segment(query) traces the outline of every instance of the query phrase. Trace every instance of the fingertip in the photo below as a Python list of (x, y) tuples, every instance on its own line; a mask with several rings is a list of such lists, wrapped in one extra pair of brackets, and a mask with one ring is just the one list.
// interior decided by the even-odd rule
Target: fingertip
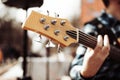
[(108, 35), (105, 35), (104, 38), (104, 46), (109, 46), (110, 44), (109, 45), (109, 40)]
[(103, 42), (102, 36), (100, 35), (98, 35), (97, 42), (97, 46), (102, 46)]

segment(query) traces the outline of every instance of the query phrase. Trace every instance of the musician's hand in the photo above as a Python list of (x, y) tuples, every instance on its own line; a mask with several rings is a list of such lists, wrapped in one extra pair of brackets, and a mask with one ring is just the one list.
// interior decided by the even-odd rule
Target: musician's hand
[(109, 40), (107, 35), (104, 36), (104, 40), (103, 40), (101, 35), (99, 35), (97, 39), (97, 44), (94, 50), (93, 50), (89, 48), (88, 49), (86, 53), (85, 54), (83, 64), (81, 72), (80, 70), (81, 75), (87, 78), (90, 77), (94, 76), (98, 71), (103, 63), (105, 59), (106, 59), (109, 54), (110, 48)]

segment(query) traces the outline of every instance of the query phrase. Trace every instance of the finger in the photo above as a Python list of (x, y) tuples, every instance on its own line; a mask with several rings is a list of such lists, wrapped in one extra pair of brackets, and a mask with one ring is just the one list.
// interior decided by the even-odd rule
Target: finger
[(100, 46), (104, 45), (103, 44), (103, 40), (101, 35), (98, 35), (97, 41), (97, 45)]
[(108, 56), (110, 49), (109, 39), (107, 35), (105, 35), (104, 38), (104, 45), (102, 51), (103, 54), (107, 56)]
[(105, 35), (104, 38), (104, 47), (103, 48), (105, 52), (110, 50), (110, 46), (109, 39), (107, 35)]
[(110, 47), (109, 39), (107, 35), (105, 35), (104, 38), (104, 46), (109, 47)]
[(101, 35), (98, 35), (96, 49), (95, 47), (95, 52), (99, 53), (97, 52), (101, 51), (103, 43), (103, 40)]

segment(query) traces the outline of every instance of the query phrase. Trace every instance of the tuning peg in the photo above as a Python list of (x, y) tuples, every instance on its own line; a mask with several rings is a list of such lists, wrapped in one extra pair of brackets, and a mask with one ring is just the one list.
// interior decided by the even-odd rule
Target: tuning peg
[[(41, 41), (42, 39), (41, 35), (40, 35), (36, 37), (35, 36), (34, 41), (41, 43), (43, 42)], [(39, 39), (38, 40), (38, 38), (39, 38)]]
[(64, 36), (64, 40), (66, 41), (70, 38), (68, 36)]
[(50, 47), (51, 41), (51, 39), (48, 39), (46, 46), (46, 47)]
[(59, 17), (59, 14), (55, 15), (58, 17)]
[(39, 38), (42, 39), (41, 35), (39, 35)]
[(55, 30), (54, 33), (56, 35), (58, 35), (59, 32), (60, 34), (60, 30)]
[(47, 13), (49, 17), (49, 11), (47, 9)]
[(50, 26), (49, 25), (45, 25), (44, 27), (45, 31), (46, 29), (47, 31)]
[(45, 18), (41, 18), (40, 21), (42, 23), (43, 23), (47, 20)]
[(55, 25), (57, 22), (57, 20), (53, 20), (52, 19), (51, 24)]
[(64, 26), (64, 25), (66, 22), (67, 21), (63, 20), (59, 23), (63, 26)]
[(55, 16), (56, 18), (59, 17), (59, 16), (60, 15), (55, 13)]
[(63, 49), (60, 45), (59, 43), (57, 46), (57, 52), (60, 53)]

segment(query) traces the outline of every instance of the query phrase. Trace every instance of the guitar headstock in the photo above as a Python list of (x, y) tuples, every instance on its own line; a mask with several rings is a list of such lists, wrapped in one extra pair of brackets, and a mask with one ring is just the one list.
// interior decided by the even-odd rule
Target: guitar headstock
[(76, 43), (77, 42), (76, 40), (72, 38), (68, 35), (66, 33), (67, 30), (75, 30), (74, 26), (73, 28), (72, 26), (68, 20), (60, 18), (56, 18), (44, 15), (34, 11), (31, 12), (31, 13), (23, 24), (22, 27), (22, 28), (26, 30), (30, 30), (38, 33), (39, 34), (43, 35), (59, 43), (63, 46), (68, 46), (72, 43)]

